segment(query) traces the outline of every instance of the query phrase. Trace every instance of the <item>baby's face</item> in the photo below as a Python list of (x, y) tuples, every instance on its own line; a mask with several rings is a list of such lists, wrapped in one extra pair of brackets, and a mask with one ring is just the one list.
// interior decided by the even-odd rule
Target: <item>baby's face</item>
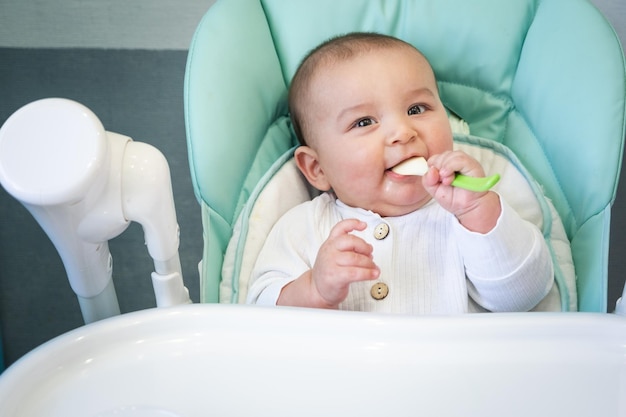
[(446, 112), (439, 98), (435, 78), (427, 61), (416, 52), (408, 48), (399, 48), (375, 50), (322, 69), (311, 83), (308, 102), (310, 110), (307, 114), (309, 145), (317, 152), (320, 169), (339, 199), (348, 205), (373, 211), (383, 216), (398, 216), (414, 211), (430, 200), (430, 196), (422, 186), (421, 177), (400, 175), (391, 171), (392, 167), (410, 157), (421, 156), (426, 158), (452, 148), (452, 134)]

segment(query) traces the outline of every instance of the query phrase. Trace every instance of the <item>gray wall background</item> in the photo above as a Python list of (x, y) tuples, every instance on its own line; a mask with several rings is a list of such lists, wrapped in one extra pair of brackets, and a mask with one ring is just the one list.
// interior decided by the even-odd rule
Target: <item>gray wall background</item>
[[(0, 125), (21, 106), (38, 99), (48, 97), (63, 97), (77, 100), (93, 110), (107, 129), (156, 146), (164, 153), (170, 164), (176, 208), (181, 229), (181, 258), (186, 283), (195, 302), (199, 301), (197, 263), (201, 256), (202, 239), (199, 208), (193, 194), (188, 168), (183, 115), (183, 79), (187, 49), (196, 25), (215, 0), (93, 0), (0, 0)], [(53, 246), (27, 211), (0, 187), (0, 330), (4, 343), (5, 360), (8, 365), (36, 346), (62, 333), (82, 325), (78, 304), (65, 277), (63, 266)], [(153, 266), (145, 248), (141, 228), (133, 224), (124, 234), (109, 243), (114, 261), (114, 279), (123, 313), (155, 306), (150, 279)], [(623, 287), (626, 262), (626, 217), (626, 179), (622, 179), (613, 213), (610, 260), (609, 309), (613, 306)], [(592, 0), (614, 26), (622, 41), (626, 46), (626, 0)]]

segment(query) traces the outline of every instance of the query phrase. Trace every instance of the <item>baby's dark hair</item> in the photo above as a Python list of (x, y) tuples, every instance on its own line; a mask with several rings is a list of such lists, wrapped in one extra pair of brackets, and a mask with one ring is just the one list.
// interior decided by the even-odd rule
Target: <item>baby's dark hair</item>
[(421, 54), (413, 45), (394, 37), (382, 34), (370, 32), (355, 32), (334, 37), (324, 42), (309, 52), (301, 62), (292, 80), (289, 90), (288, 101), (291, 120), (294, 131), (301, 145), (307, 145), (306, 134), (307, 128), (305, 118), (304, 104), (308, 93), (307, 89), (318, 68), (322, 65), (330, 64), (348, 59), (373, 49), (381, 49), (393, 47), (409, 47)]

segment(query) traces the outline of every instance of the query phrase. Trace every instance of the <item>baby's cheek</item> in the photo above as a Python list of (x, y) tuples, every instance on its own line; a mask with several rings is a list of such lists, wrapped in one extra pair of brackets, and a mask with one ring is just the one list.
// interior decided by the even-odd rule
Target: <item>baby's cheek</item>
[[(433, 141), (429, 145), (430, 155), (439, 154), (453, 150), (453, 135), (451, 130), (448, 125), (433, 132)], [(447, 118), (445, 120), (446, 125), (448, 123)]]

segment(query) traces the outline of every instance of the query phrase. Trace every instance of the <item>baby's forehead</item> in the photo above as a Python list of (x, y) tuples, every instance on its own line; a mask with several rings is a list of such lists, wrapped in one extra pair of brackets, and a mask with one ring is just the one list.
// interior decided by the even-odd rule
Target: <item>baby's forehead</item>
[[(425, 56), (418, 50), (408, 45), (402, 44), (384, 46), (376, 45), (370, 48), (357, 50), (349, 55), (328, 54), (317, 59), (312, 70), (311, 75), (308, 81), (308, 93), (314, 92), (317, 87), (328, 83), (332, 83), (337, 81), (335, 77), (343, 73), (344, 77), (349, 77), (357, 71), (361, 69), (366, 69), (368, 64), (361, 61), (392, 61), (384, 54), (398, 54), (407, 57), (413, 57), (416, 59), (410, 61), (415, 64), (415, 75), (424, 75), (429, 78), (434, 75), (433, 69)], [(347, 68), (353, 72), (347, 71), (340, 71)]]
[(408, 57), (412, 56), (416, 58), (415, 63), (420, 66), (424, 66), (432, 71), (432, 67), (424, 55), (418, 50), (409, 45), (403, 44), (395, 44), (393, 45), (373, 45), (368, 48), (362, 48), (354, 50), (351, 54), (347, 54), (329, 53), (320, 57), (315, 64), (315, 68), (313, 69), (313, 73), (319, 75), (329, 72), (338, 67), (350, 65), (359, 60), (376, 60), (385, 59), (381, 55), (390, 54), (400, 54)]

